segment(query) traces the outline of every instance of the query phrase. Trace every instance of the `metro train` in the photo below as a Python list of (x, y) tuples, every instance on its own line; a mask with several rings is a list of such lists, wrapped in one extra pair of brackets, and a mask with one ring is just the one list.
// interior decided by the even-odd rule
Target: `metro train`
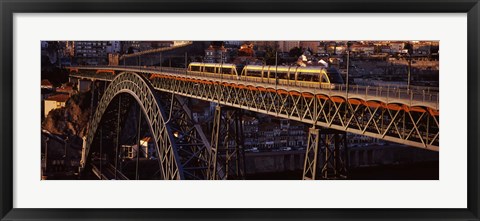
[(247, 65), (240, 69), (238, 69), (236, 65), (232, 64), (204, 63), (194, 62), (189, 64), (188, 71), (209, 75), (218, 76), (231, 79), (243, 80), (266, 83), (276, 83), (280, 85), (285, 85), (309, 87), (328, 89), (335, 89), (337, 85), (344, 84), (343, 79), (338, 71), (334, 68), (327, 68), (316, 66), (303, 67), (293, 66), (273, 66), (251, 65)]

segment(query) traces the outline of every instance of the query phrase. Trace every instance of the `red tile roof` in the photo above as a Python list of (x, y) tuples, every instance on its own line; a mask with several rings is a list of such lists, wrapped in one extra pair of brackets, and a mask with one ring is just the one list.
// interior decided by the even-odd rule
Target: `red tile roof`
[(57, 92), (64, 92), (69, 93), (73, 92), (73, 87), (71, 86), (63, 86), (61, 87), (56, 89)]
[(66, 102), (69, 98), (70, 96), (67, 94), (57, 94), (50, 96), (44, 100), (51, 100), (59, 102)]
[(49, 80), (47, 79), (43, 79), (41, 82), (41, 86), (51, 86), (49, 87), (53, 86)]

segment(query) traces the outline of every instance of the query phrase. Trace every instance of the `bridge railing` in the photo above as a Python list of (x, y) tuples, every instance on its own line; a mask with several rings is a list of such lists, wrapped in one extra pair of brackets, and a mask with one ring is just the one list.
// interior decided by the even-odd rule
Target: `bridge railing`
[[(436, 104), (437, 109), (438, 108), (439, 98), (439, 92), (434, 90), (436, 88), (418, 87), (412, 87), (409, 89), (399, 86), (382, 86), (378, 87), (374, 86), (349, 85), (348, 90), (345, 84), (336, 84), (331, 87), (315, 83), (307, 82), (299, 82), (277, 79), (277, 84), (280, 86), (290, 86), (297, 87), (312, 88), (318, 91), (324, 91), (331, 95), (335, 93), (358, 95), (368, 97), (380, 97), (385, 98), (388, 100), (394, 100), (398, 99), (421, 102), (427, 102)], [(249, 82), (264, 83), (272, 85), (275, 85), (275, 79), (271, 79), (241, 76), (239, 77), (232, 75), (227, 75), (198, 72), (172, 69), (172, 73), (188, 76), (193, 76), (211, 78), (215, 79), (221, 82), (226, 81), (236, 81), (239, 83), (248, 84)]]
[[(405, 99), (415, 101), (438, 103), (439, 101), (439, 91), (433, 91), (429, 88), (411, 88), (409, 89), (401, 87), (391, 86), (369, 86), (353, 85), (349, 85), (348, 89), (348, 93), (351, 93), (360, 95), (381, 97), (385, 97), (389, 99)], [(338, 85), (338, 90), (347, 93), (347, 89), (346, 85)]]

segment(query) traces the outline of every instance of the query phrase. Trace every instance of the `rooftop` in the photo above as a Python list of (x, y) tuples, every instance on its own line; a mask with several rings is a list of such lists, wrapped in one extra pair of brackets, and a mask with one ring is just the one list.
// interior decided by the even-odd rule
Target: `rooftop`
[(51, 82), (47, 79), (43, 79), (41, 82), (41, 86), (53, 87), (51, 86), (53, 86)]
[(65, 85), (56, 89), (57, 92), (64, 92), (68, 93), (73, 92), (73, 87), (71, 86), (67, 86)]
[(60, 102), (66, 102), (69, 98), (70, 96), (67, 94), (57, 94), (50, 96), (44, 100), (50, 100)]

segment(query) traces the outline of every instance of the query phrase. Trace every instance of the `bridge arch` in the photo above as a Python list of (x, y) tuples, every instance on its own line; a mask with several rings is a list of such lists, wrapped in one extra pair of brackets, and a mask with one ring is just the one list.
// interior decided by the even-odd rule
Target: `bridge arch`
[(85, 142), (85, 147), (82, 154), (81, 167), (85, 167), (89, 158), (91, 146), (101, 122), (103, 116), (107, 110), (109, 105), (118, 95), (126, 93), (133, 97), (140, 107), (154, 139), (155, 147), (158, 154), (162, 179), (184, 179), (183, 171), (180, 165), (176, 145), (170, 127), (169, 123), (165, 123), (165, 112), (160, 104), (159, 98), (150, 82), (140, 75), (136, 73), (128, 72), (124, 72), (119, 74), (114, 78), (105, 91), (88, 126), (88, 130)]

